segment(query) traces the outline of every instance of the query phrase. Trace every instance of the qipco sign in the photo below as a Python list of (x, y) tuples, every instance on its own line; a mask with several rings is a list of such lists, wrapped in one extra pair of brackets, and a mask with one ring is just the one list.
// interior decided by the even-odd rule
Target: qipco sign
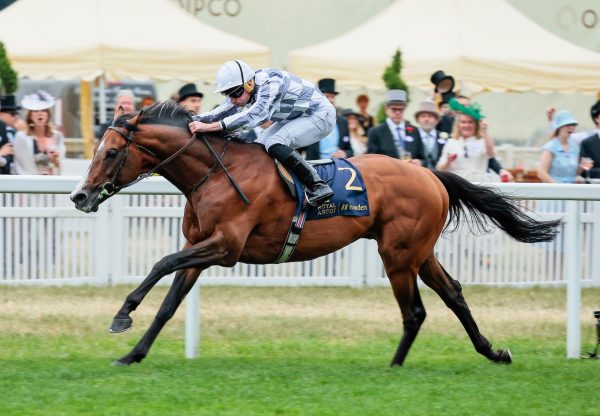
[(186, 10), (190, 13), (197, 16), (202, 13), (207, 13), (216, 17), (236, 17), (242, 12), (242, 0), (177, 0), (180, 7)]

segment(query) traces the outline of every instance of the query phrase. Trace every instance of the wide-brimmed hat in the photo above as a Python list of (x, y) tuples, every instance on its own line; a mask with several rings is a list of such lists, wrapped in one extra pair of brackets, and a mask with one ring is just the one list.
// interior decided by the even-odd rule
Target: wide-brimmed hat
[(335, 90), (335, 79), (329, 78), (323, 78), (325, 79), (320, 79), (318, 82), (318, 86), (319, 90), (323, 93), (329, 93), (337, 95), (339, 92)]
[(569, 125), (577, 125), (578, 123), (573, 116), (569, 111), (561, 111), (556, 113), (552, 122), (552, 127), (554, 131), (555, 131), (562, 127)]
[(433, 115), (438, 120), (440, 116), (436, 109), (436, 105), (433, 101), (427, 100), (420, 103), (417, 110), (414, 115), (415, 119), (418, 119), (419, 115), (423, 113), (429, 113)]
[(394, 90), (388, 90), (387, 94), (387, 98), (386, 105), (397, 104), (401, 104), (406, 105), (407, 103), (407, 95), (406, 91), (402, 90), (392, 89)]
[(56, 99), (51, 95), (47, 92), (43, 90), (39, 90), (29, 95), (25, 95), (21, 101), (21, 105), (27, 110), (36, 111), (44, 110), (48, 109), (52, 107), (56, 104)]
[(189, 97), (196, 97), (203, 98), (203, 93), (199, 92), (197, 89), (195, 84), (191, 83), (187, 84), (186, 84), (179, 89), (179, 97), (177, 102), (180, 102)]
[(344, 109), (341, 114), (343, 117), (354, 116), (361, 119), (364, 117), (359, 113), (351, 109)]
[(21, 109), (21, 107), (17, 105), (16, 104), (16, 100), (14, 95), (0, 95), (0, 112), (16, 111)]
[(432, 74), (430, 80), (435, 86), (435, 92), (445, 93), (452, 91), (455, 85), (455, 82), (453, 77), (445, 74), (444, 71), (439, 70)]

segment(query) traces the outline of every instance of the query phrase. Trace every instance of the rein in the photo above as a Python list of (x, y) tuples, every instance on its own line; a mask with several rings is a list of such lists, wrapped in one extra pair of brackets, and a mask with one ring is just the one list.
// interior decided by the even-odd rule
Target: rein
[[(133, 185), (157, 172), (161, 168), (176, 158), (189, 148), (196, 138), (196, 133), (192, 134), (190, 140), (181, 148), (149, 171), (140, 175), (131, 182), (119, 186), (115, 185), (118, 176), (127, 158), (130, 144), (134, 144), (141, 150), (155, 157), (159, 157), (156, 154), (147, 148), (135, 142), (133, 136), (133, 130), (129, 130), (129, 134), (125, 135), (121, 130), (114, 126), (109, 126), (108, 129), (115, 131), (126, 141), (126, 147), (118, 167), (110, 181), (103, 184), (99, 195), (99, 199), (105, 199), (117, 193), (123, 189)], [(212, 174), (219, 165), (222, 168), (234, 188), (246, 204), (250, 204), (249, 200), (245, 195), (233, 177), (232, 177), (222, 161), (230, 141), (228, 139), (220, 156), (216, 153), (204, 135), (200, 135), (203, 141), (216, 161), (203, 178), (192, 187), (192, 193), (196, 191)]]

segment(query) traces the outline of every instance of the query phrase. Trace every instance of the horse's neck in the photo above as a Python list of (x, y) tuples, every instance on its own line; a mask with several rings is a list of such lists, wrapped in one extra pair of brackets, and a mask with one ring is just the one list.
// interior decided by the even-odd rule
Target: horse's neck
[[(203, 180), (205, 176), (215, 174), (221, 171), (220, 167), (212, 168), (217, 161), (199, 136), (192, 145), (170, 162), (160, 169), (160, 173), (186, 196), (190, 195), (199, 181)], [(223, 162), (229, 170), (245, 169), (245, 166), (249, 164), (249, 158), (243, 157), (244, 150), (256, 147), (230, 142), (223, 157)], [(161, 143), (166, 143), (170, 144), (161, 156), (162, 161), (186, 145), (191, 138), (184, 133), (175, 135), (170, 131), (167, 135), (159, 138)], [(217, 155), (221, 156), (227, 141), (207, 134), (207, 139)]]

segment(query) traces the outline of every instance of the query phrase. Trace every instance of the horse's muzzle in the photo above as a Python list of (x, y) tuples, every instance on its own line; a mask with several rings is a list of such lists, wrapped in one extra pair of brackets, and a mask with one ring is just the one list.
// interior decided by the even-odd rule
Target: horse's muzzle
[(97, 197), (98, 193), (94, 196), (92, 194), (89, 190), (85, 189), (81, 189), (70, 194), (70, 200), (74, 202), (76, 209), (87, 213), (92, 212), (97, 212), (100, 201)]

